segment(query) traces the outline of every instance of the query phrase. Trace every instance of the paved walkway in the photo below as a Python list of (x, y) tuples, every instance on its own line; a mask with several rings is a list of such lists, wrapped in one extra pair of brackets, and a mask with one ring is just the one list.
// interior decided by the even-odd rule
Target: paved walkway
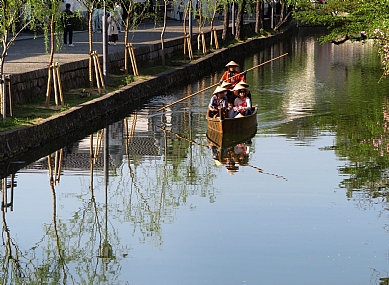
[[(10, 48), (7, 56), (5, 60), (5, 74), (16, 74), (46, 68), (50, 56), (46, 53), (43, 36), (39, 36), (34, 39), (33, 35), (23, 34), (18, 37), (16, 42)], [(88, 32), (83, 31), (79, 32), (74, 32), (73, 39), (73, 43), (76, 47), (64, 47), (55, 53), (54, 61), (62, 64), (87, 59), (89, 53)], [(135, 30), (129, 32), (129, 41), (136, 48), (137, 46), (150, 44), (154, 42), (160, 42), (162, 27), (162, 23), (156, 23), (151, 22), (147, 23), (143, 23)], [(180, 21), (170, 20), (167, 23), (164, 39), (170, 39), (179, 37), (183, 37), (183, 25)], [(124, 33), (119, 33), (119, 41), (116, 46), (112, 45), (108, 46), (108, 53), (124, 52)], [(95, 33), (93, 36), (93, 49), (97, 51), (100, 56), (102, 53), (102, 33)], [(193, 20), (193, 34), (197, 34), (198, 30), (197, 22)], [(222, 29), (222, 21), (215, 21), (214, 28)], [(210, 31), (209, 26), (204, 28), (205, 32)]]

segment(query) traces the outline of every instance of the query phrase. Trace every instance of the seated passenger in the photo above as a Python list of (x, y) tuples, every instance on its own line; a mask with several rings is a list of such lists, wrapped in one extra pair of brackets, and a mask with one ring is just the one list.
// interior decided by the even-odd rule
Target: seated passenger
[(210, 101), (209, 108), (210, 112), (209, 113), (209, 117), (214, 117), (219, 114), (220, 110), (224, 112), (227, 108), (227, 98), (225, 95), (227, 89), (224, 88), (220, 86), (218, 86), (213, 93), (213, 95)]
[(221, 87), (225, 88), (226, 89), (227, 89), (226, 95), (229, 103), (230, 101), (233, 105), (233, 103), (236, 97), (232, 90), (233, 89), (233, 85), (229, 82), (223, 81), (221, 85)]
[(247, 96), (250, 100), (251, 101), (252, 101), (251, 94), (252, 93), (248, 90), (249, 84), (248, 85), (245, 81), (241, 81), (238, 83), (237, 84), (241, 85), (247, 89), (248, 91)]
[(228, 105), (227, 110), (227, 117), (230, 118), (234, 118), (237, 114), (238, 113), (234, 110), (234, 106), (233, 103), (229, 102), (226, 104)]
[(239, 65), (233, 61), (231, 61), (226, 65), (227, 71), (225, 71), (220, 80), (220, 84), (221, 83), (224, 81), (231, 83), (233, 88), (239, 81), (244, 81), (246, 80), (244, 75), (242, 73), (240, 76), (240, 72), (235, 69), (240, 66)]
[(249, 91), (249, 90), (242, 85), (238, 84), (234, 87), (234, 89), (233, 90), (238, 97), (235, 99), (234, 104), (234, 110), (242, 115), (246, 116), (251, 114), (251, 102), (250, 98), (247, 95)]

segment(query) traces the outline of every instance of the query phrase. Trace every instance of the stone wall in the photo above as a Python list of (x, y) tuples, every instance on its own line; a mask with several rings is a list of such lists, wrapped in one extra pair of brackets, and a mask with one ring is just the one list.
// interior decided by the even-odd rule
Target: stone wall
[[(291, 33), (292, 29), (284, 33), (266, 38), (251, 39), (243, 43), (219, 50), (203, 57), (184, 66), (178, 67), (160, 74), (151, 79), (132, 83), (114, 92), (105, 95), (97, 99), (93, 100), (72, 108), (57, 115), (45, 120), (38, 124), (33, 126), (5, 132), (0, 134), (0, 161), (1, 163), (22, 155), (28, 151), (64, 137), (79, 132), (97, 122), (103, 122), (109, 118), (137, 107), (144, 101), (151, 97), (160, 93), (170, 87), (188, 83), (197, 79), (214, 71), (213, 67), (222, 66), (228, 61), (242, 57), (259, 50), (282, 39), (287, 33)], [(57, 149), (64, 145), (57, 145)], [(83, 62), (78, 64), (82, 66)]]

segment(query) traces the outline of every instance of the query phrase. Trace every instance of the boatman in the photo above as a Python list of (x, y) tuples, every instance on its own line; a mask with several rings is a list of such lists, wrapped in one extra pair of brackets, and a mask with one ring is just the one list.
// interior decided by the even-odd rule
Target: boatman
[(227, 69), (222, 76), (220, 80), (220, 84), (224, 83), (222, 82), (227, 82), (232, 84), (232, 89), (238, 82), (242, 81), (246, 82), (245, 76), (247, 71), (245, 69), (244, 74), (245, 75), (241, 74), (240, 76), (240, 72), (236, 70), (238, 66), (240, 65), (233, 61), (230, 61), (226, 66)]

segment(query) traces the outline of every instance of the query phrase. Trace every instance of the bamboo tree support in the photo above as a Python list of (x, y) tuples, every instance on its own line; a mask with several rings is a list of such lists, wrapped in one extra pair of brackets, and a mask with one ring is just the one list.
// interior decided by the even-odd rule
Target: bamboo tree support
[(61, 170), (63, 158), (63, 148), (62, 148), (54, 153), (54, 166), (53, 168), (52, 160), (52, 156), (50, 155), (49, 154), (47, 158), (48, 160), (49, 175), (50, 181), (50, 185), (54, 186), (55, 185), (60, 182)]
[(60, 148), (62, 149), (56, 151), (55, 154), (54, 166), (55, 166), (54, 174), (54, 178), (55, 184), (60, 182), (61, 170), (63, 158), (63, 148)]
[(5, 76), (5, 80), (7, 84), (8, 88), (9, 105), (9, 108), (10, 116), (13, 117), (13, 105), (12, 101), (11, 84), (11, 75), (7, 75), (9, 76)]
[(0, 114), (2, 114), (3, 120), (4, 122), (6, 118), (6, 100), (7, 94), (8, 92), (9, 106), (9, 112), (11, 117), (13, 117), (12, 95), (11, 92), (11, 79), (10, 75), (3, 75), (0, 79), (0, 80), (2, 84), (0, 84), (1, 88), (0, 93)]
[(54, 98), (56, 107), (58, 107), (58, 93), (60, 98), (61, 104), (61, 106), (64, 107), (64, 102), (62, 90), (62, 86), (60, 76), (60, 74), (59, 65), (57, 61), (54, 65), (50, 65), (48, 69), (49, 70), (48, 77), (47, 90), (45, 107), (49, 107), (50, 103), (50, 99), (52, 88), (52, 84), (54, 88)]
[(134, 75), (135, 76), (139, 76), (139, 73), (137, 65), (136, 60), (134, 49), (131, 43), (130, 43), (126, 45), (127, 50), (130, 57), (131, 62)]
[(58, 89), (61, 102), (61, 106), (64, 107), (65, 104), (64, 103), (63, 91), (61, 78), (60, 73), (60, 67), (58, 62), (55, 62), (55, 71), (58, 85)]
[(128, 118), (125, 118), (124, 121), (126, 133), (125, 135), (126, 137), (126, 153), (128, 157), (129, 155), (129, 145), (134, 137), (136, 125), (137, 119), (137, 114), (138, 113), (134, 112), (132, 120), (131, 128), (129, 131), (129, 125)]
[[(16, 186), (15, 179), (15, 174), (11, 174), (11, 180), (9, 184), (8, 181), (8, 177), (3, 178), (2, 181), (2, 203), (1, 207), (3, 211), (7, 212), (7, 208), (10, 208), (11, 211), (13, 211), (13, 199), (14, 187)], [(10, 189), (10, 202), (8, 202), (8, 189)]]
[(105, 92), (106, 90), (106, 88), (103, 75), (102, 72), (97, 51), (93, 51), (91, 54), (95, 70), (96, 79), (97, 87), (98, 85), (99, 94), (101, 94), (101, 88), (103, 88)]
[(219, 49), (219, 46), (217, 34), (217, 30), (214, 28), (212, 28), (211, 35), (211, 40), (210, 44), (212, 47), (213, 43), (213, 39), (215, 43), (215, 48), (218, 49)]
[(98, 155), (100, 152), (101, 147), (103, 139), (104, 130), (103, 129), (99, 131), (98, 131), (96, 135), (96, 147), (93, 153), (93, 133), (91, 136), (91, 151), (92, 155), (93, 163), (97, 163), (98, 157)]
[(205, 36), (203, 32), (200, 32), (197, 38), (198, 42), (198, 50), (200, 50), (202, 44), (202, 51), (204, 55), (207, 53), (205, 38)]
[(186, 53), (186, 47), (188, 51), (188, 53), (189, 59), (192, 60), (194, 59), (190, 36), (189, 34), (185, 34), (184, 37), (184, 56)]

